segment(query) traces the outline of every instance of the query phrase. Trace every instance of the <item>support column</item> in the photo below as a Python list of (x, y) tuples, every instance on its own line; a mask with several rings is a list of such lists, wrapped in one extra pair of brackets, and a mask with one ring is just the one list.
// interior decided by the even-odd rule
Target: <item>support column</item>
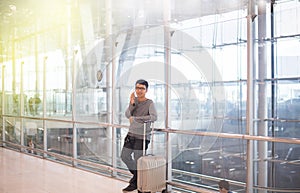
[(70, 84), (70, 80), (72, 80), (72, 76), (70, 70), (71, 65), (72, 65), (71, 58), (73, 53), (72, 46), (72, 19), (73, 21), (72, 14), (72, 5), (73, 5), (71, 0), (68, 0), (66, 6), (67, 16), (66, 35), (66, 43), (65, 48), (66, 52), (65, 61), (66, 64), (65, 69), (66, 82), (65, 83), (65, 98), (64, 113), (66, 114), (70, 113), (68, 111), (68, 106), (70, 103), (68, 100), (68, 93), (70, 89), (69, 82)]
[[(266, 36), (266, 0), (259, 0), (258, 3), (258, 45), (259, 43), (258, 50), (258, 81), (259, 79), (258, 88), (258, 121), (259, 119), (258, 126), (258, 136), (268, 136), (268, 125), (266, 121), (264, 121), (267, 117), (267, 90), (267, 86), (264, 80), (267, 78), (267, 45), (265, 45), (264, 39)], [(267, 179), (268, 173), (267, 160), (267, 147), (268, 143), (265, 141), (258, 141), (258, 174), (257, 185), (261, 187), (267, 187), (268, 183), (268, 177)], [(259, 190), (258, 193), (267, 193), (267, 190)]]
[[(39, 64), (39, 32), (39, 27), (37, 23), (35, 26), (35, 32), (33, 36), (34, 40), (34, 49), (35, 65), (35, 89), (34, 100), (37, 97), (39, 97), (39, 95), (37, 95), (39, 92), (40, 86), (39, 73), (40, 69)], [(34, 116), (38, 115), (37, 114), (37, 112), (35, 112)], [(35, 102), (35, 106), (37, 105)]]
[[(253, 39), (254, 33), (254, 27), (253, 22), (255, 17), (254, 10), (254, 2), (253, 0), (249, 0), (248, 3), (247, 29), (247, 105), (246, 124), (247, 122), (246, 129), (246, 134), (248, 135), (252, 135), (254, 134), (253, 129), (254, 123), (253, 125), (254, 117), (254, 76), (255, 78), (254, 72), (255, 74), (254, 65), (254, 56), (253, 51), (254, 53), (253, 45), (254, 37)], [(247, 140), (247, 169), (246, 188), (246, 192), (249, 193), (253, 193), (253, 157), (254, 159), (253, 153), (254, 155), (253, 148), (253, 141), (251, 140)]]
[[(163, 8), (164, 16), (163, 14), (164, 20), (164, 51), (165, 77), (165, 108), (165, 128), (168, 129), (169, 127), (169, 120), (170, 122), (169, 113), (169, 103), (171, 87), (170, 88), (171, 80), (170, 76), (171, 68), (171, 34), (170, 30), (171, 10), (171, 0), (165, 0), (164, 2), (163, 0), (163, 4), (164, 10)], [(166, 181), (171, 181), (172, 179), (172, 155), (171, 138), (170, 133), (166, 132), (166, 151), (167, 171), (166, 170), (167, 177)], [(167, 192), (171, 192), (171, 187), (167, 187)]]
[[(1, 79), (2, 83), (2, 97), (1, 104), (2, 102), (1, 106), (2, 104), (1, 112), (2, 110), (1, 115), (2, 115), (4, 114), (5, 110), (5, 86), (4, 82), (5, 78), (5, 67), (6, 67), (3, 63), (2, 66), (2, 81)], [(2, 142), (1, 146), (5, 146), (5, 142), (4, 144), (5, 140), (5, 118), (3, 118), (3, 116), (1, 116), (2, 126), (2, 138), (3, 144)]]
[[(46, 119), (47, 105), (46, 101), (47, 89), (46, 84), (47, 86), (47, 56), (44, 56), (43, 67), (43, 121), (43, 141), (44, 149), (43, 149), (46, 153), (48, 150), (47, 130)], [(47, 154), (44, 153), (43, 156), (45, 159), (47, 156)]]
[[(73, 158), (76, 159), (78, 158), (77, 146), (78, 144), (77, 128), (76, 119), (77, 121), (76, 114), (76, 96), (77, 92), (76, 85), (76, 78), (77, 70), (76, 61), (78, 50), (74, 50), (73, 53), (72, 73), (72, 115), (73, 133)], [(77, 162), (75, 161), (73, 161), (73, 166), (77, 166)]]
[[(20, 93), (19, 98), (20, 96), (19, 100), (20, 104), (19, 103), (20, 112), (19, 110), (20, 114), (21, 117), (24, 116), (24, 93), (23, 86), (24, 80), (23, 82), (24, 76), (24, 62), (22, 61), (20, 65), (21, 69), (20, 67)], [(25, 144), (24, 139), (24, 120), (23, 118), (20, 118), (20, 144), (23, 145), (27, 146), (29, 144)], [(22, 152), (26, 149), (21, 148), (21, 152)]]
[[(114, 71), (114, 67), (113, 61), (114, 63), (112, 52), (113, 48), (112, 27), (112, 4), (111, 0), (105, 0), (105, 9), (106, 13), (105, 14), (106, 34), (106, 38), (104, 44), (104, 55), (105, 59), (104, 59), (106, 70), (106, 88), (107, 110), (107, 118), (106, 122), (110, 124), (113, 124), (113, 94), (114, 92), (112, 88), (113, 87), (114, 75), (113, 77)], [(115, 160), (117, 160), (113, 157), (116, 156), (114, 151), (115, 145), (115, 141), (112, 141), (116, 139), (115, 134), (115, 129), (111, 126), (107, 126), (107, 157), (111, 157), (112, 165), (115, 165)], [(114, 175), (113, 172), (112, 175)]]
[[(275, 117), (275, 105), (277, 96), (276, 93), (276, 88), (277, 82), (274, 80), (275, 76), (275, 57), (274, 52), (275, 54), (274, 37), (274, 12), (275, 0), (271, 0), (270, 11), (270, 22), (271, 40), (271, 55), (270, 59), (271, 63), (271, 80), (272, 78), (271, 85), (271, 116), (272, 118)], [(270, 167), (271, 169), (270, 174), (272, 177), (270, 183), (270, 187), (275, 187), (275, 164), (276, 163), (272, 162), (268, 164), (272, 165)], [(272, 142), (271, 145), (271, 154), (273, 160), (275, 157), (275, 142)], [(271, 121), (272, 138), (273, 137), (275, 137), (275, 122), (273, 121)]]

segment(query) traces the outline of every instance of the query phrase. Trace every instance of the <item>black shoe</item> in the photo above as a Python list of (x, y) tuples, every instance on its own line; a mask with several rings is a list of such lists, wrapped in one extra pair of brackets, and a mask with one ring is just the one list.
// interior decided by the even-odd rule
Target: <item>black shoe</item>
[(124, 187), (123, 191), (128, 192), (130, 192), (137, 189), (136, 185), (132, 184), (129, 184), (125, 189)]

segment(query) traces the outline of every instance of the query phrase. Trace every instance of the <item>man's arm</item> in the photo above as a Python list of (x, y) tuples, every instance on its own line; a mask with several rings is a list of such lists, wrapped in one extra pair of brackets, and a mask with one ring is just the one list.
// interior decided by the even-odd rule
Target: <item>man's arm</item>
[(149, 111), (150, 117), (151, 122), (153, 122), (157, 120), (157, 113), (154, 103), (151, 103), (149, 107)]
[(137, 102), (137, 98), (134, 96), (134, 92), (132, 93), (131, 94), (129, 104), (129, 105), (125, 112), (125, 116), (129, 119), (133, 114), (133, 112), (136, 107)]
[(133, 112), (136, 107), (131, 104), (129, 104), (129, 105), (125, 112), (125, 116), (129, 119), (133, 114)]

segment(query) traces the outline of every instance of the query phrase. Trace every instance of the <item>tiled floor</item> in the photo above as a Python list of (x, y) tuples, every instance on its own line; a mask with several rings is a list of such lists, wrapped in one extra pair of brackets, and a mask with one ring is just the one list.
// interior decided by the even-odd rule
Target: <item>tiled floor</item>
[(91, 173), (78, 169), (60, 164), (47, 160), (24, 154), (0, 147), (0, 193), (121, 193), (123, 188), (128, 184), (126, 182), (111, 178)]

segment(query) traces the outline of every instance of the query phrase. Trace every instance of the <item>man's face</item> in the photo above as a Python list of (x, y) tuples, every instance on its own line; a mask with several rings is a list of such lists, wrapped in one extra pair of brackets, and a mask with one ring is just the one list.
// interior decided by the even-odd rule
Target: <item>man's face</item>
[(136, 84), (135, 91), (137, 95), (138, 98), (142, 98), (146, 96), (145, 95), (147, 91), (146, 86), (141, 84)]
[(225, 188), (221, 187), (219, 187), (219, 192), (222, 193), (227, 193), (228, 192)]

